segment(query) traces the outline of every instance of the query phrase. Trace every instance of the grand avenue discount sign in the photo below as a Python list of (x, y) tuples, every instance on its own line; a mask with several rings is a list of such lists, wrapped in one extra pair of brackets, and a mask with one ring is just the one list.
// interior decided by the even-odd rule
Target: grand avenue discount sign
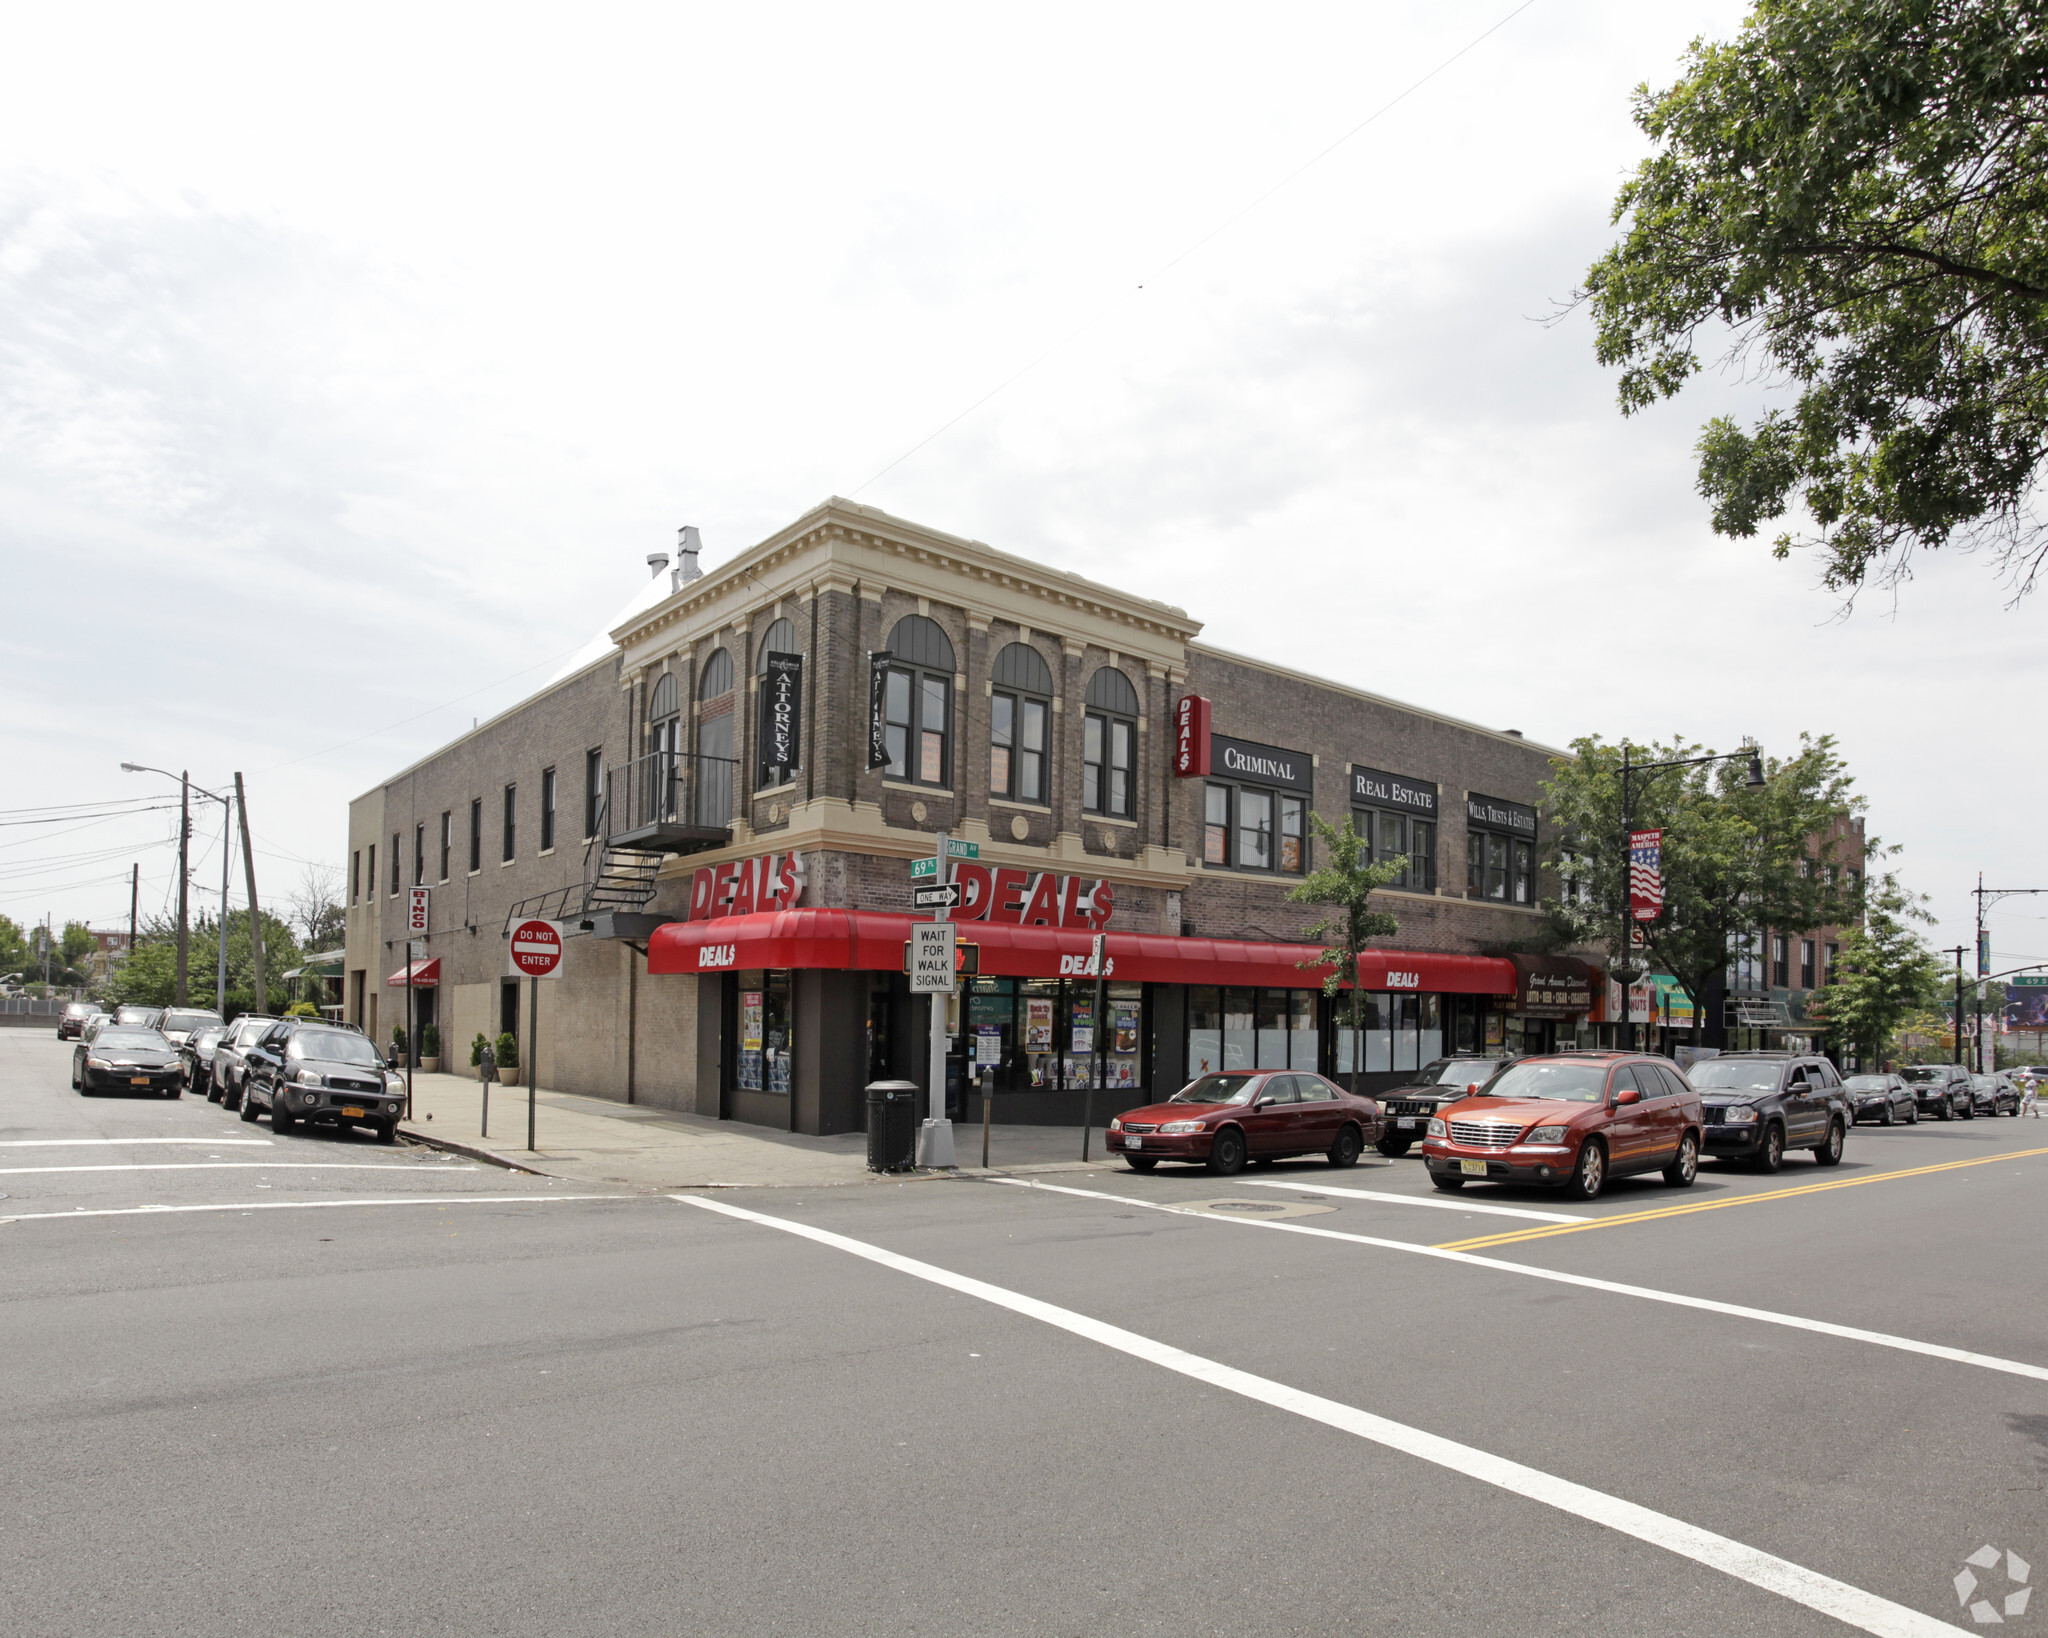
[(510, 939), (511, 970), (518, 976), (531, 979), (550, 978), (558, 971), (563, 956), (563, 944), (560, 930), (554, 923), (543, 920), (526, 920), (514, 926)]

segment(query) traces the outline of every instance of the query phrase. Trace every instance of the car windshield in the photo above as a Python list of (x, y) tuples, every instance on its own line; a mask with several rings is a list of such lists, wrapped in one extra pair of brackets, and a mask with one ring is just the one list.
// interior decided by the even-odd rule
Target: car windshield
[(1888, 1083), (1886, 1077), (1874, 1075), (1849, 1076), (1843, 1083), (1846, 1089), (1865, 1091), (1881, 1091), (1887, 1089)]
[(88, 1003), (72, 1003), (65, 1010), (65, 1017), (88, 1017), (93, 1010)]
[(116, 1019), (123, 1024), (140, 1024), (150, 1016), (153, 1009), (142, 1007), (134, 1007), (124, 1006), (117, 1010)]
[(1916, 1066), (1902, 1070), (1902, 1078), (1912, 1084), (1927, 1084), (1940, 1083), (1946, 1079), (1945, 1069), (1935, 1066)]
[(1188, 1104), (1241, 1104), (1248, 1101), (1253, 1087), (1263, 1078), (1260, 1074), (1248, 1072), (1206, 1074), (1172, 1096), (1168, 1102)]
[(166, 1031), (190, 1031), (212, 1024), (217, 1025), (222, 1022), (218, 1014), (209, 1011), (187, 1010), (174, 1010), (166, 1013), (160, 1028)]
[(188, 1043), (196, 1049), (216, 1045), (222, 1038), (225, 1033), (224, 1026), (214, 1025), (195, 1031)]
[(100, 1049), (114, 1050), (169, 1052), (169, 1042), (157, 1031), (130, 1027), (116, 1027), (103, 1030), (94, 1044)]
[(1988, 1091), (1995, 1090), (1999, 1083), (1994, 1077), (1980, 1075), (1973, 1078), (1973, 1084), (1976, 1089), (1982, 1091)]
[(381, 1061), (374, 1046), (364, 1036), (336, 1030), (305, 1031), (294, 1036), (290, 1042), (289, 1055), (326, 1061), (381, 1066)]
[(1774, 1062), (1757, 1062), (1726, 1058), (1696, 1060), (1687, 1073), (1694, 1086), (1701, 1090), (1731, 1090), (1761, 1092), (1775, 1091), (1779, 1085), (1780, 1065)]
[(1533, 1099), (1597, 1103), (1603, 1098), (1607, 1073), (1604, 1065), (1525, 1061), (1508, 1068), (1486, 1088), (1485, 1096), (1512, 1099)]
[(1498, 1060), (1451, 1060), (1429, 1066), (1419, 1079), (1419, 1084), (1466, 1085), (1476, 1082), (1484, 1082), (1501, 1067)]

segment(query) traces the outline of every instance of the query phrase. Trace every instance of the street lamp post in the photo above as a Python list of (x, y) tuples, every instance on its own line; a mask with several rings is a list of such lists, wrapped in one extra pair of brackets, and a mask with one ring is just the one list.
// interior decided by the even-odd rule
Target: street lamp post
[(1952, 1035), (1953, 1046), (1952, 1061), (1958, 1066), (1962, 1065), (1963, 977), (1963, 957), (1967, 946), (1944, 947), (1943, 953), (1952, 953), (1955, 957), (1954, 1015)]
[(176, 1006), (188, 1004), (188, 887), (190, 826), (189, 801), (192, 792), (223, 804), (222, 881), (218, 926), (216, 986), (216, 1011), (225, 1018), (225, 989), (227, 958), (226, 918), (228, 909), (232, 798), (191, 784), (188, 771), (173, 775), (167, 770), (124, 762), (121, 769), (131, 772), (155, 772), (180, 781), (181, 790), (180, 848), (178, 892), (178, 939), (174, 998)]
[(1623, 871), (1622, 909), (1623, 914), (1621, 942), (1612, 975), (1622, 986), (1621, 1029), (1625, 1034), (1625, 1049), (1634, 1050), (1634, 1024), (1629, 1017), (1628, 990), (1647, 970), (1647, 963), (1637, 963), (1632, 954), (1633, 923), (1629, 913), (1627, 888), (1632, 830), (1631, 807), (1632, 803), (1631, 782), (1634, 775), (1748, 758), (1749, 767), (1744, 787), (1754, 791), (1766, 787), (1759, 747), (1750, 742), (1734, 753), (1720, 753), (1648, 764), (1633, 764), (1631, 757), (1632, 746), (1625, 739), (1622, 744), (1621, 830)]

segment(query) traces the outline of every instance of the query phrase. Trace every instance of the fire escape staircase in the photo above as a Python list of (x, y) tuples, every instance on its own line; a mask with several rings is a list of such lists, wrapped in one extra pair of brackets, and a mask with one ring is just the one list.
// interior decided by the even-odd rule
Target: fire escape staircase
[(730, 827), (685, 822), (682, 815), (729, 811), (735, 764), (732, 759), (670, 753), (641, 758), (609, 770), (592, 836), (584, 851), (582, 879), (514, 903), (507, 915), (505, 933), (522, 920), (537, 919), (562, 923), (564, 934), (623, 939), (639, 947), (665, 918), (644, 911), (657, 892), (659, 873), (667, 858), (727, 846), (731, 837)]

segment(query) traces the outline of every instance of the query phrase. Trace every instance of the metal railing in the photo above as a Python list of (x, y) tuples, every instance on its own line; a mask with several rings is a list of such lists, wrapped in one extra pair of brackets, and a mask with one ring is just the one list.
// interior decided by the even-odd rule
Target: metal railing
[(607, 822), (602, 828), (610, 836), (639, 831), (659, 823), (725, 829), (732, 823), (739, 765), (737, 759), (692, 752), (658, 750), (608, 769), (604, 800)]

